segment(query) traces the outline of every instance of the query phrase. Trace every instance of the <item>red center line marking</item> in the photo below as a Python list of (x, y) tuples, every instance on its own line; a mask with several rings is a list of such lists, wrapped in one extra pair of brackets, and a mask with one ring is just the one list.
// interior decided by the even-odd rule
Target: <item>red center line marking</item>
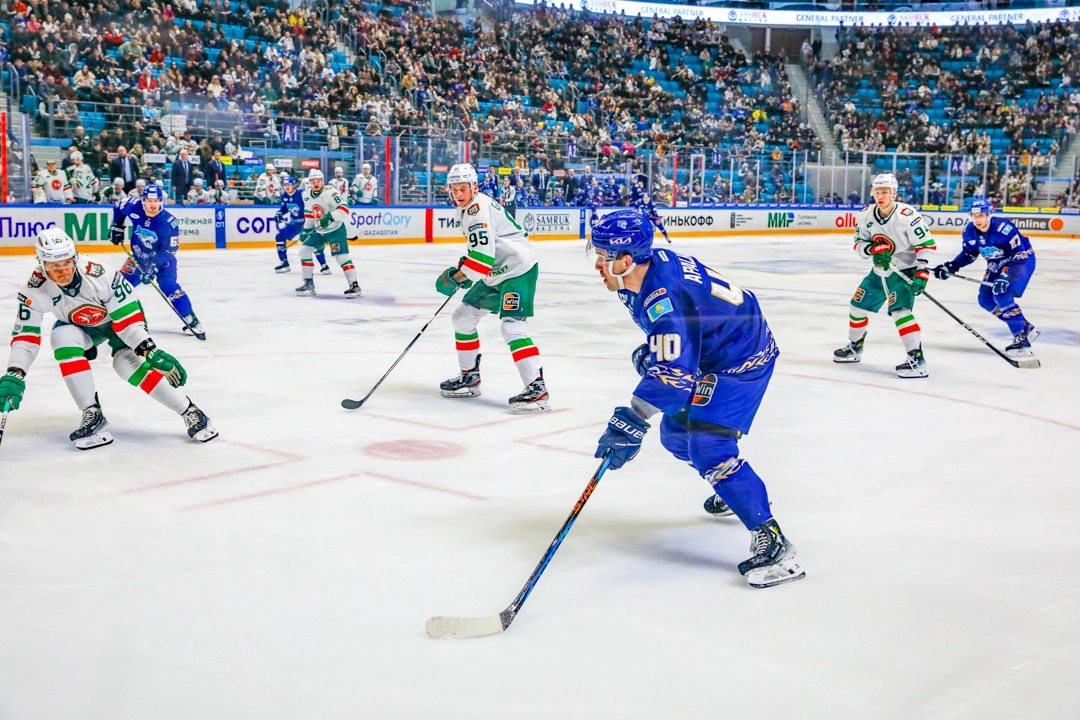
[(302, 461), (307, 459), (290, 453), (248, 444), (232, 440), (221, 438), (217, 438), (218, 442), (232, 445), (255, 451), (262, 452), (278, 456), (294, 462)]
[(445, 488), (424, 483), (405, 479), (374, 472), (364, 471), (362, 474), (400, 484), (413, 486), (475, 500), (488, 500), (489, 498), (461, 491)]
[(1080, 427), (1065, 422), (1005, 408), (994, 406), (973, 401), (955, 398), (907, 389), (877, 385), (870, 383), (785, 372), (779, 372), (775, 374), (836, 383), (855, 385), (881, 390), (904, 393), (987, 409), (1048, 423), (1074, 430), (1080, 431)]
[[(495, 420), (483, 423), (460, 427), (450, 428), (459, 431), (467, 431), (494, 425), (499, 425), (515, 421), (527, 419), (533, 417), (548, 416), (559, 413), (569, 411), (569, 408), (561, 408), (553, 411), (538, 413), (534, 413), (530, 415), (519, 415), (514, 417)], [(394, 417), (373, 413), (364, 413), (365, 416), (425, 427), (444, 431), (448, 429), (445, 425), (438, 425), (426, 422)]]
[(284, 487), (267, 490), (199, 504), (190, 505), (179, 509), (184, 512), (202, 509), (274, 495), (326, 484), (346, 479), (359, 477), (358, 472), (335, 477)]
[(517, 439), (516, 442), (532, 446), (574, 454), (583, 456), (592, 457), (593, 453), (577, 450), (570, 449), (538, 442), (535, 441), (540, 438), (550, 437), (567, 432), (592, 427), (596, 427), (596, 423), (590, 423), (586, 424), (544, 433), (527, 438)]
[(257, 471), (304, 461), (304, 457), (285, 452), (221, 438), (217, 438), (217, 442), (231, 445), (280, 457), (285, 459), (279, 461), (257, 465), (245, 466), (231, 470), (227, 470), (209, 474), (165, 482), (124, 490), (120, 494), (125, 495), (189, 484), (225, 476)]

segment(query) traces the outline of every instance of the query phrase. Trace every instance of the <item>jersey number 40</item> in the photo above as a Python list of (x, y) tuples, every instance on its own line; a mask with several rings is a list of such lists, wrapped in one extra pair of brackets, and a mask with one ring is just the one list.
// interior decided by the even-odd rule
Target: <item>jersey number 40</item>
[(681, 337), (677, 334), (672, 333), (670, 334), (657, 334), (650, 336), (649, 341), (650, 352), (654, 355), (656, 362), (669, 362), (678, 358), (681, 353)]

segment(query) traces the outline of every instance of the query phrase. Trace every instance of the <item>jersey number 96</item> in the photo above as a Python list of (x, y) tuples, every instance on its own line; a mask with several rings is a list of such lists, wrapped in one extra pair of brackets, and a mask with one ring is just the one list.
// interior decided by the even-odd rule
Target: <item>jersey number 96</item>
[(657, 334), (650, 336), (649, 341), (650, 351), (655, 358), (656, 362), (666, 362), (675, 360), (681, 355), (681, 337), (677, 334)]

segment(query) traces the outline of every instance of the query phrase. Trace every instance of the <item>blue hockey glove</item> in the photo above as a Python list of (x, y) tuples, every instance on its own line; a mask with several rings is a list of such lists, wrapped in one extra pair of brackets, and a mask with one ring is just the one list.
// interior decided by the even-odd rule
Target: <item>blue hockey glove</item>
[(115, 224), (110, 229), (110, 234), (109, 238), (111, 243), (115, 245), (122, 245), (125, 240), (125, 230), (123, 225)]
[(957, 272), (958, 268), (951, 260), (935, 267), (933, 270), (934, 277), (940, 280), (946, 280)]
[(636, 348), (632, 355), (632, 361), (635, 369), (640, 376), (644, 377), (648, 369), (653, 365), (652, 356), (648, 343), (644, 343)]
[(280, 212), (277, 212), (274, 217), (275, 223), (279, 225), (283, 224), (284, 219), (284, 215)]
[(604, 433), (601, 437), (594, 457), (601, 458), (609, 451), (611, 455), (610, 469), (618, 469), (635, 457), (639, 451), (646, 432), (651, 426), (630, 407), (620, 406), (615, 409)]
[(993, 282), (992, 291), (993, 295), (998, 296), (1006, 294), (1009, 290), (1009, 280), (1005, 277), (999, 277)]
[(152, 265), (146, 268), (140, 267), (141, 279), (141, 283), (144, 284), (149, 285), (155, 280), (158, 269), (156, 266)]

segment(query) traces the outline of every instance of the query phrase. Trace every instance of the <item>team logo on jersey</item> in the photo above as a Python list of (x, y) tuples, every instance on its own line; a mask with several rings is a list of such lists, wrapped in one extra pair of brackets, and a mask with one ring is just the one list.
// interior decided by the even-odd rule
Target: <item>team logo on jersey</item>
[(904, 207), (900, 209), (900, 214), (903, 216), (909, 216), (913, 214), (914, 210), (909, 207)]
[(28, 288), (33, 289), (40, 287), (45, 282), (45, 278), (43, 274), (38, 271), (34, 271), (31, 276), (27, 284)]
[(51, 181), (51, 186), (54, 191), (59, 191), (62, 187), (61, 183), (58, 178)]
[(648, 308), (647, 315), (652, 322), (656, 322), (658, 318), (673, 311), (672, 301), (668, 298), (664, 298)]
[(520, 310), (520, 295), (517, 293), (506, 293), (503, 297), (503, 311), (507, 311), (507, 312)]
[(311, 209), (311, 213), (316, 220), (320, 219), (324, 213), (324, 209), (319, 205), (314, 205)]
[(717, 382), (717, 375), (711, 373), (702, 377), (696, 384), (693, 398), (692, 405), (697, 406), (702, 406), (706, 405), (710, 402)]
[(477, 215), (479, 211), (479, 206), (476, 204), (471, 204), (467, 210), (467, 214), (472, 215)]
[(888, 245), (890, 254), (896, 252), (896, 247), (895, 243), (892, 239), (885, 235), (878, 233), (879, 234), (874, 234), (871, 240), (872, 245), (876, 245), (879, 243), (884, 243)]
[(104, 267), (91, 261), (87, 265), (85, 269), (86, 274), (91, 277), (99, 277), (103, 275), (105, 271)]
[(85, 304), (76, 308), (69, 313), (69, 320), (76, 325), (85, 326), (94, 326), (101, 322), (108, 314), (105, 309), (99, 306)]

